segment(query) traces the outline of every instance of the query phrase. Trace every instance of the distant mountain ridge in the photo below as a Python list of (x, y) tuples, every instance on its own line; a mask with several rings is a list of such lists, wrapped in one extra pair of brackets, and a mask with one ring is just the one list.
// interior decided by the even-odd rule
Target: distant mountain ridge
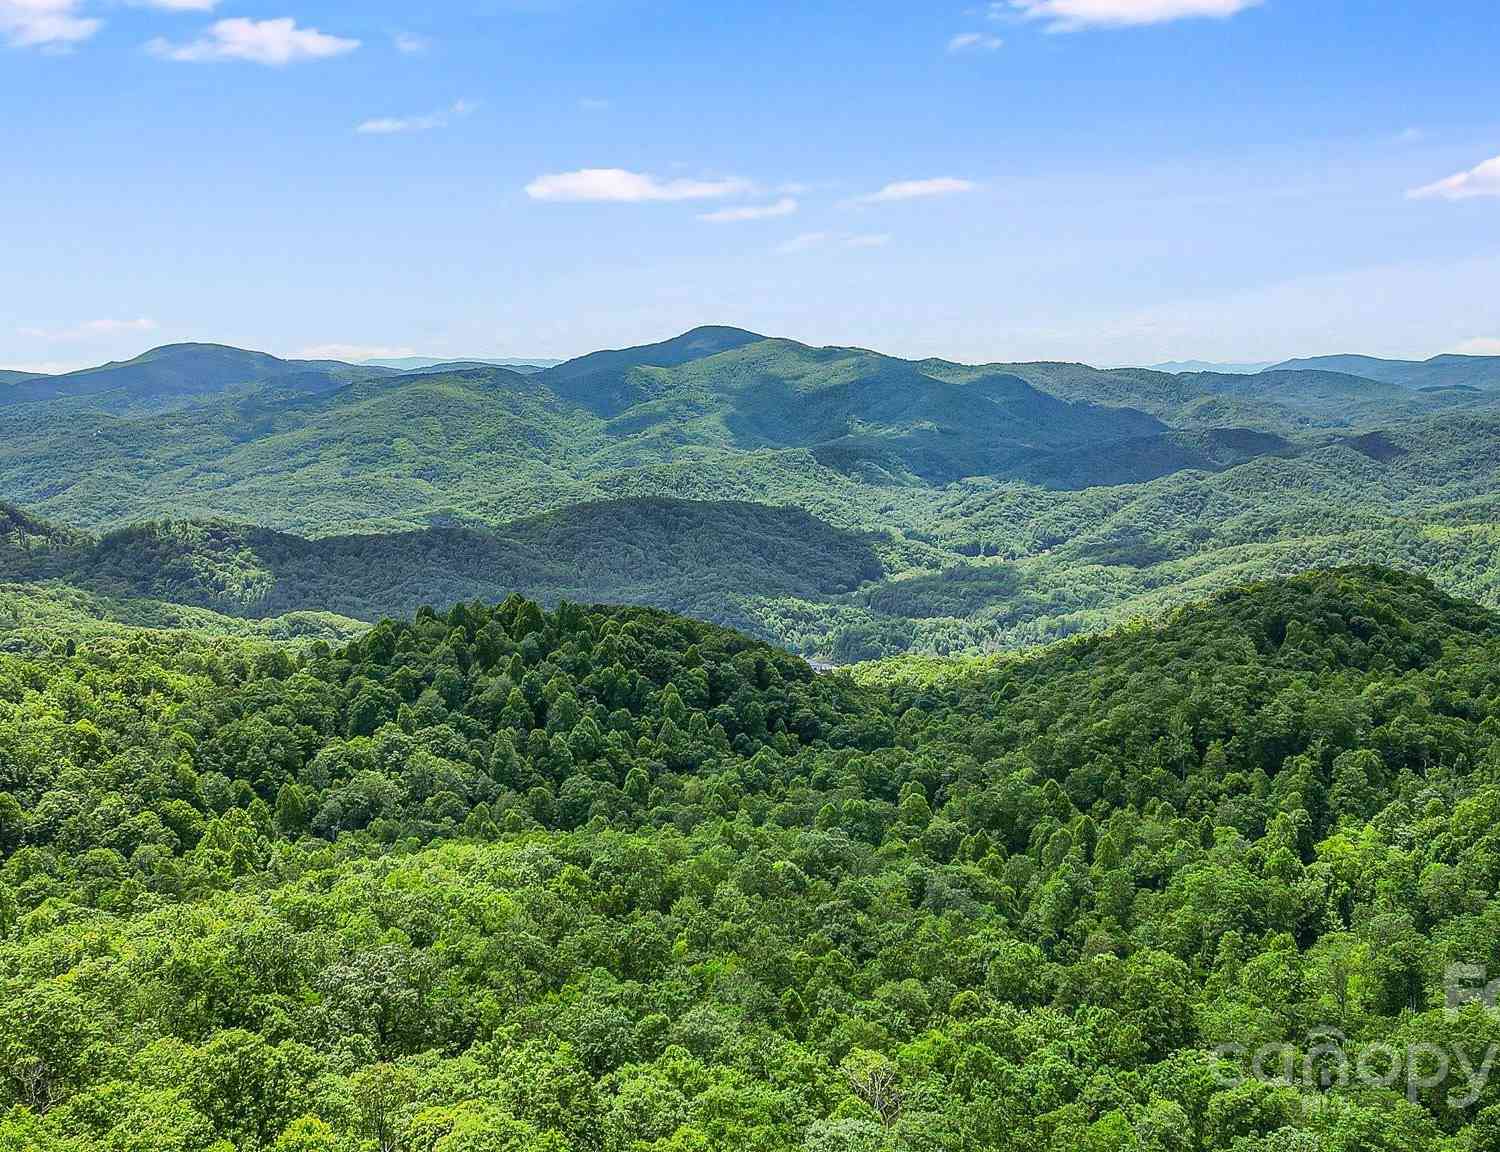
[(1424, 361), (1391, 360), (1359, 355), (1335, 355), (1290, 360), (1271, 366), (1270, 371), (1329, 371), (1349, 374), (1414, 389), (1465, 387), (1500, 388), (1500, 356), (1471, 356), (1455, 354), (1443, 354)]
[(360, 365), (392, 368), (401, 371), (408, 371), (458, 365), (484, 365), (511, 368), (532, 368), (541, 369), (555, 366), (565, 362), (561, 359), (551, 358), (426, 357), (412, 356), (389, 358), (372, 358), (359, 361)]
[[(42, 397), (6, 406), (0, 445), (0, 498), (24, 507), (1, 545), (35, 605), (72, 588), (94, 614), (122, 611), (133, 620), (173, 619), (168, 604), (263, 621), (262, 612), (336, 609), (346, 615), (294, 625), (339, 630), (352, 619), (520, 589), (545, 599), (645, 601), (704, 616), (837, 662), (908, 650), (940, 652), (1022, 644), (1093, 628), (1240, 580), (1356, 561), (1428, 570), (1452, 591), (1500, 604), (1500, 388), (1414, 386), (1307, 366), (1252, 374), (1112, 369), (1062, 362), (971, 364), (905, 360), (860, 348), (814, 346), (711, 325), (657, 343), (590, 354), (549, 368), (461, 363), (410, 369), (289, 361), (220, 346), (178, 345), (89, 372), (4, 386)], [(104, 536), (84, 545), (66, 534), (81, 529)]]
[(1232, 362), (1218, 362), (1195, 360), (1186, 360), (1154, 364), (1149, 366), (1150, 370), (1175, 374), (1188, 373), (1209, 372), (1221, 374), (1254, 374), (1272, 367), (1273, 363), (1269, 361), (1240, 363)]
[(627, 496), (784, 500), (844, 518), (879, 491), (936, 487), (975, 479), (1032, 484), (1060, 491), (1146, 482), (1180, 471), (1217, 472), (1266, 456), (1293, 455), (1332, 436), (1357, 437), (1397, 421), (1488, 410), (1500, 397), (1462, 389), (1427, 393), (1340, 373), (1293, 371), (1240, 375), (1096, 369), (1069, 363), (964, 365), (941, 360), (907, 361), (858, 348), (814, 347), (730, 327), (709, 325), (651, 345), (598, 352), (532, 373), (478, 364), (410, 371), (294, 361), (212, 345), (171, 345), (122, 364), (9, 387), (55, 397), (57, 403), (12, 404), (12, 438), (0, 444), (0, 496), (83, 527), (106, 528), (162, 516), (223, 517), (316, 535), (425, 526), (447, 516), (492, 525), (576, 503)]
[(394, 370), (381, 367), (366, 367), (325, 360), (285, 360), (271, 355), (217, 344), (190, 343), (160, 346), (130, 360), (109, 363), (56, 376), (27, 378), (0, 389), (0, 406), (56, 399), (113, 396), (117, 406), (126, 407), (145, 402), (168, 402), (218, 394), (240, 386), (273, 385), (295, 391), (312, 392), (331, 390), (357, 378), (392, 374)]

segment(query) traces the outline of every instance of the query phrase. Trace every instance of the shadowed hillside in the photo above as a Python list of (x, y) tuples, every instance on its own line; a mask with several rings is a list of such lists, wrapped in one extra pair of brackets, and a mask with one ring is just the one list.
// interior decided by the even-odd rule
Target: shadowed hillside
[[(187, 604), (234, 616), (261, 618), (317, 609), (366, 620), (409, 615), (424, 605), (500, 599), (515, 591), (538, 599), (654, 604), (760, 632), (764, 624), (746, 608), (749, 601), (790, 597), (824, 599), (850, 592), (884, 574), (881, 562), (866, 537), (833, 528), (800, 511), (747, 504), (713, 504), (656, 500), (586, 504), (490, 530), (450, 527), (406, 533), (306, 539), (278, 532), (223, 523), (163, 522), (119, 530), (97, 540), (53, 530), (16, 512), (7, 514), (15, 529), (0, 539), (0, 580), (60, 580), (102, 595)], [(42, 543), (10, 545), (11, 538)]]
[[(908, 650), (954, 652), (1022, 645), (1097, 628), (1247, 580), (1357, 560), (1429, 572), (1448, 590), (1500, 603), (1493, 522), (1500, 464), (1500, 393), (1465, 387), (1426, 390), (1323, 370), (1181, 374), (1058, 363), (973, 365), (902, 360), (863, 349), (809, 346), (729, 328), (701, 328), (656, 345), (599, 353), (527, 375), (488, 364), (340, 379), (337, 365), (310, 388), (274, 381), (121, 408), (112, 391), (9, 406), (0, 451), (0, 496), (41, 520), (98, 533), (164, 519), (218, 525), (232, 540), (200, 562), (163, 550), (170, 579), (123, 561), (112, 584), (79, 569), (93, 595), (186, 597), (183, 603), (245, 613), (321, 607), (362, 619), (519, 587), (543, 599), (644, 600), (721, 620), (818, 657), (848, 661)], [(253, 542), (225, 522), (268, 529)], [(708, 507), (658, 516), (676, 500)]]

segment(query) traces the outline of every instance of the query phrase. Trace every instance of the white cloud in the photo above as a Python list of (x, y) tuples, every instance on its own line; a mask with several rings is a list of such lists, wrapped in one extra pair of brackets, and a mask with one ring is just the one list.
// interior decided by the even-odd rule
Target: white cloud
[(440, 116), (422, 116), (418, 117), (385, 117), (368, 119), (357, 125), (355, 131), (360, 134), (375, 135), (395, 134), (424, 131), (443, 126), (447, 122)]
[(144, 7), (168, 11), (210, 11), (216, 7), (218, 0), (126, 0), (130, 5), (136, 7)]
[(743, 181), (732, 179), (673, 179), (663, 181), (652, 175), (619, 169), (597, 168), (542, 175), (526, 186), (525, 191), (532, 199), (557, 202), (599, 202), (622, 203), (667, 202), (722, 198), (744, 193), (750, 187)]
[(795, 198), (787, 196), (768, 204), (727, 208), (703, 214), (698, 217), (702, 221), (714, 223), (726, 223), (750, 221), (788, 216), (794, 214), (798, 209), (798, 202)]
[(391, 35), (392, 44), (398, 52), (407, 55), (416, 55), (425, 54), (430, 48), (430, 42), (427, 38), (404, 32), (396, 32)]
[(1004, 42), (1001, 38), (989, 34), (974, 32), (956, 34), (947, 42), (947, 53), (954, 54), (995, 51), (1002, 47)]
[(1457, 201), (1485, 197), (1500, 196), (1500, 155), (1473, 168), (1428, 185), (1413, 189), (1407, 193), (1410, 199), (1438, 199)]
[(87, 321), (62, 329), (20, 328), (19, 333), (30, 338), (59, 343), (73, 343), (108, 338), (123, 334), (155, 331), (159, 327), (155, 321), (145, 317), (132, 319), (105, 318)]
[[(1045, 20), (1052, 31), (1072, 31), (1093, 27), (1118, 27), (1151, 25), (1195, 18), (1212, 18), (1225, 19), (1259, 5), (1262, 0), (1009, 0), (1009, 11), (1031, 19)], [(1002, 4), (991, 5), (992, 14), (1003, 14), (1007, 11)]]
[(478, 105), (465, 100), (458, 100), (444, 112), (419, 116), (397, 117), (384, 117), (368, 119), (357, 125), (355, 132), (366, 135), (385, 135), (420, 132), (446, 127), (450, 121), (450, 117), (460, 117), (468, 115)]
[(870, 249), (882, 247), (888, 244), (891, 238), (888, 234), (843, 234), (823, 232), (807, 232), (794, 237), (778, 246), (775, 251), (781, 254), (797, 254), (827, 247), (840, 247), (848, 249)]
[(824, 232), (807, 232), (799, 235), (777, 246), (776, 251), (783, 254), (792, 254), (804, 252), (823, 246), (829, 239), (829, 235)]
[(92, 36), (102, 26), (102, 21), (79, 15), (80, 0), (0, 0), (0, 36), (9, 47), (39, 47), (52, 51), (65, 51), (71, 46)]
[(159, 38), (147, 43), (148, 51), (167, 59), (187, 62), (241, 60), (272, 66), (283, 66), (295, 62), (336, 57), (353, 51), (360, 46), (360, 41), (326, 34), (314, 28), (299, 28), (292, 17), (257, 21), (244, 18), (233, 18), (221, 20), (212, 25), (204, 36), (186, 43), (174, 43)]
[(332, 360), (356, 363), (374, 359), (388, 359), (408, 357), (417, 355), (416, 349), (405, 346), (389, 346), (340, 343), (329, 343), (302, 348), (291, 354), (293, 359)]
[(1500, 337), (1495, 338), (1475, 338), (1462, 342), (1453, 349), (1454, 353), (1461, 355), (1484, 356), (1500, 356)]
[(859, 202), (870, 204), (887, 203), (957, 194), (973, 190), (977, 185), (968, 180), (944, 177), (921, 180), (901, 181), (888, 184), (875, 193), (859, 198)]

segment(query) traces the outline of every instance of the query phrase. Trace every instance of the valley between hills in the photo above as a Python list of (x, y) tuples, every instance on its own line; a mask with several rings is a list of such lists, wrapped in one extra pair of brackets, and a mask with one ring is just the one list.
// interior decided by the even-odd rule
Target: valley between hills
[(1494, 473), (1500, 461), (1500, 358), (1444, 356), (1422, 363), (1339, 357), (1278, 365), (1253, 374), (902, 360), (859, 349), (819, 348), (712, 326), (664, 342), (551, 364), (426, 363), (410, 368), (289, 360), (213, 345), (179, 345), (67, 376), (16, 378), (0, 387), (0, 414), (10, 432), (0, 445), (0, 574), (13, 606), (0, 626), (71, 618), (158, 625), (189, 619), (241, 635), (345, 637), (383, 617), (518, 591), (545, 603), (644, 603), (707, 618), (834, 664), (898, 654), (976, 654), (1024, 647), (1150, 615), (1243, 581), (1356, 562), (1424, 572), (1451, 593), (1497, 605)]

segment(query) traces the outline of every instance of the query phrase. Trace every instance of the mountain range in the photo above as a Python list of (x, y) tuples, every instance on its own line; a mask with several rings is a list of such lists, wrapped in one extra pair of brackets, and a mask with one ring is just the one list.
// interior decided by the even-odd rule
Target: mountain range
[(1494, 603), (1498, 581), (1491, 561), (1500, 443), (1500, 383), (1491, 357), (1442, 357), (1419, 363), (1341, 357), (1279, 365), (1258, 373), (1098, 370), (1082, 364), (913, 362), (858, 348), (817, 347), (712, 325), (656, 344), (594, 353), (559, 364), (433, 363), (399, 367), (291, 360), (210, 344), (173, 345), (86, 371), (0, 383), (0, 490), (10, 537), (33, 545), (6, 551), (3, 576), (32, 595), (85, 597), (95, 615), (164, 620), (171, 607), (220, 615), (229, 629), (311, 612), (353, 622), (519, 589), (539, 598), (646, 602), (706, 616), (826, 659), (1009, 646), (1096, 627), (1239, 580), (1354, 560), (1422, 569), (1446, 588)]
[(1445, 354), (1423, 361), (1390, 360), (1358, 355), (1339, 355), (1287, 361), (1274, 366), (1271, 370), (1328, 371), (1343, 373), (1417, 389), (1465, 387), (1487, 388), (1500, 387), (1500, 356), (1476, 356)]
[(1253, 374), (1264, 370), (1272, 366), (1272, 362), (1220, 362), (1196, 360), (1185, 360), (1160, 363), (1148, 366), (1152, 370), (1176, 374), (1186, 372), (1212, 372), (1230, 374)]
[(415, 356), (387, 358), (372, 358), (359, 361), (364, 365), (390, 368), (402, 371), (407, 371), (460, 366), (472, 366), (483, 365), (505, 367), (519, 370), (538, 369), (556, 366), (564, 361), (553, 358), (510, 358), (454, 357), (439, 358)]

